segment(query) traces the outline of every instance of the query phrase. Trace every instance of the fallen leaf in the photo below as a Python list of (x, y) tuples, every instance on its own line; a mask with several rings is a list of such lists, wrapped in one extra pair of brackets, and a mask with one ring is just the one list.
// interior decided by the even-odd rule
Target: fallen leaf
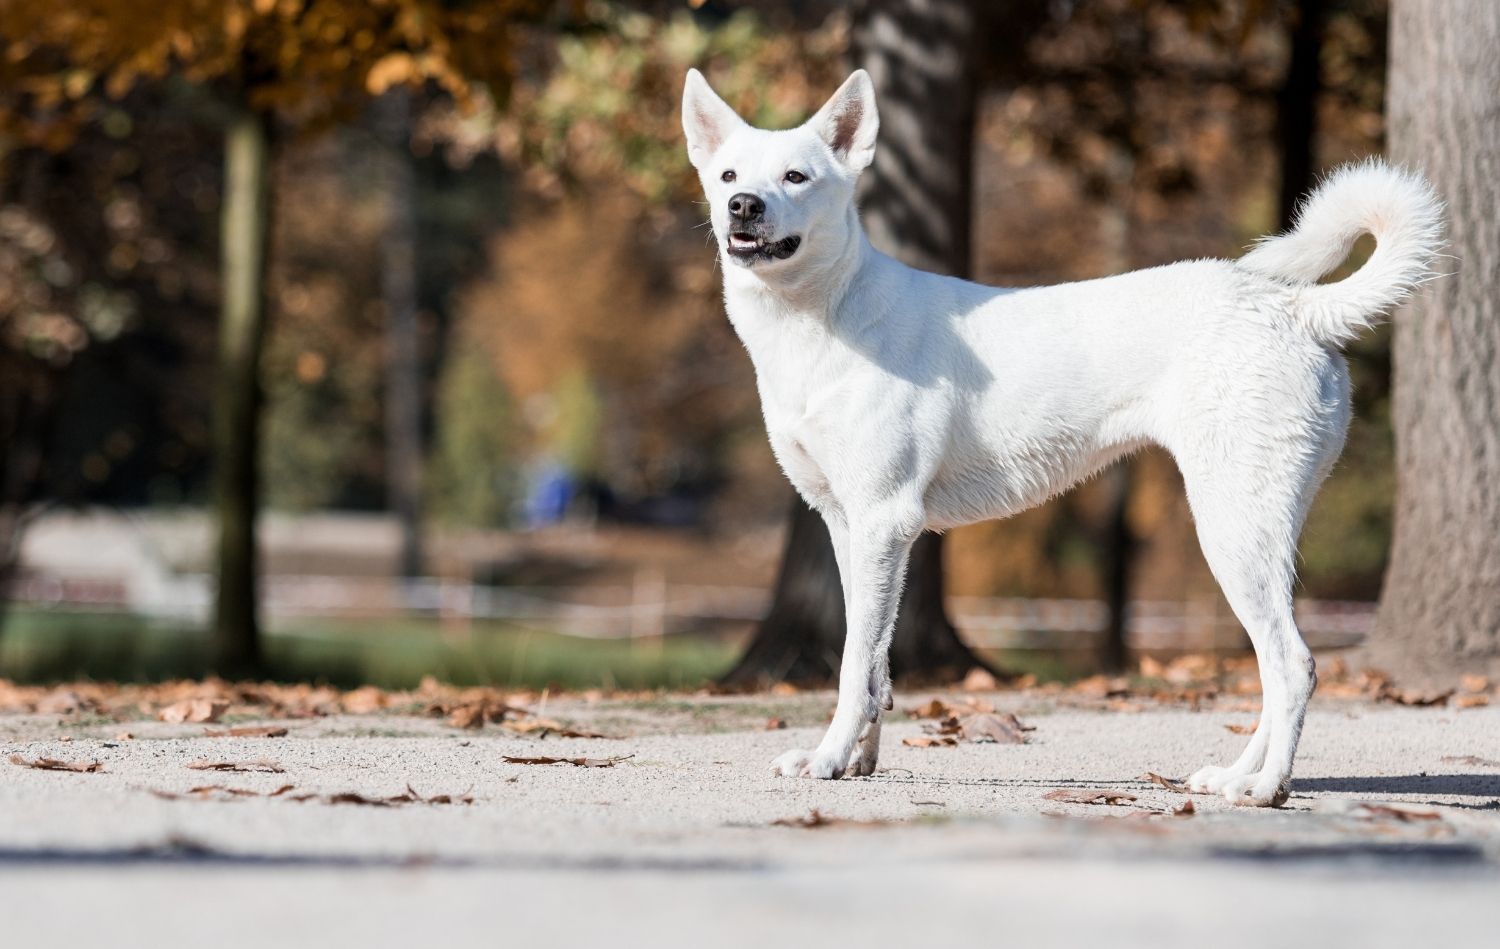
[(778, 682), (771, 687), (770, 691), (771, 695), (783, 697), (797, 695), (800, 690), (793, 684), (786, 682)]
[(550, 734), (560, 737), (571, 738), (605, 739), (614, 740), (616, 736), (573, 729), (551, 720), (541, 719), (527, 719), (516, 721), (502, 721), (500, 724), (503, 729), (519, 734), (528, 734), (540, 732), (542, 738)]
[(1189, 789), (1184, 782), (1168, 778), (1153, 772), (1148, 772), (1140, 776), (1140, 780), (1146, 781), (1179, 793), (1190, 793)]
[(120, 732), (114, 736), (114, 740), (119, 741), (125, 741), (134, 740), (135, 736), (130, 732)]
[(1485, 707), (1490, 704), (1490, 697), (1486, 694), (1477, 694), (1469, 693), (1455, 696), (1453, 700), (1455, 707), (1462, 709)]
[(1175, 817), (1190, 817), (1195, 815), (1196, 809), (1193, 801), (1189, 800), (1170, 810), (1170, 816)]
[(271, 797), (279, 797), (294, 789), (294, 785), (287, 784), (282, 786), (271, 792), (264, 792), (243, 788), (237, 788), (220, 785), (196, 786), (183, 793), (154, 789), (150, 789), (150, 793), (160, 798), (171, 800), (179, 800), (190, 796), (200, 799), (206, 799), (218, 796), (231, 798), (260, 796)]
[(1058, 789), (1043, 795), (1043, 799), (1069, 803), (1091, 805), (1101, 804), (1108, 805), (1121, 805), (1130, 803), (1137, 799), (1135, 795), (1117, 791), (1078, 788), (1080, 789)]
[(971, 692), (978, 691), (994, 691), (1000, 686), (994, 675), (987, 670), (980, 667), (975, 667), (968, 672), (960, 686), (962, 690)]
[(1463, 691), (1471, 693), (1484, 693), (1490, 691), (1491, 683), (1488, 677), (1476, 674), (1466, 674), (1461, 677), (1460, 684)]
[(922, 705), (907, 711), (908, 716), (915, 718), (945, 718), (952, 714), (953, 709), (941, 700), (935, 697)]
[(483, 703), (469, 705), (464, 705), (453, 709), (448, 718), (448, 724), (454, 728), (473, 729), (481, 728), (484, 723), (486, 716), (486, 708)]
[(1236, 724), (1232, 723), (1224, 725), (1224, 728), (1234, 734), (1243, 735), (1247, 735), (1254, 734), (1258, 728), (1258, 723), (1250, 725)]
[(784, 729), (788, 726), (784, 719), (777, 717), (773, 717), (768, 719), (765, 726), (765, 730), (771, 731)]
[(876, 820), (857, 820), (826, 815), (814, 808), (804, 816), (778, 819), (771, 822), (771, 826), (777, 826), (804, 829), (813, 829), (834, 826), (863, 826), (868, 827), (884, 825), (893, 822)]
[(284, 769), (277, 762), (264, 759), (260, 759), (249, 761), (213, 761), (206, 758), (187, 763), (186, 767), (195, 770), (206, 770), (242, 772), (284, 773)]
[(28, 760), (18, 754), (12, 754), (9, 759), (12, 764), (40, 770), (63, 771), (85, 773), (95, 773), (104, 771), (104, 766), (100, 761), (78, 762), (67, 762), (56, 759), (43, 757), (32, 760)]
[(506, 763), (528, 765), (548, 765), (566, 763), (574, 766), (595, 768), (612, 767), (616, 764), (634, 757), (634, 754), (604, 758), (594, 758), (580, 757), (570, 758), (541, 756), (543, 757), (523, 757), (501, 756)]
[(1500, 760), (1491, 759), (1473, 755), (1463, 756), (1445, 756), (1440, 760), (1445, 763), (1458, 764), (1483, 767), (1500, 768)]
[(1026, 732), (1033, 729), (1021, 723), (1014, 714), (977, 713), (966, 716), (959, 720), (960, 737), (967, 741), (979, 743), (1022, 744), (1027, 742)]
[(164, 707), (157, 716), (160, 720), (171, 724), (192, 723), (207, 723), (216, 722), (228, 708), (228, 703), (209, 699), (197, 698), (184, 700)]
[(205, 729), (205, 737), (261, 737), (268, 738), (285, 737), (288, 733), (288, 728), (280, 726), (244, 726), (225, 729)]
[(1412, 689), (1399, 689), (1386, 685), (1377, 694), (1377, 700), (1415, 707), (1445, 705), (1456, 690), (1427, 691)]
[(1361, 803), (1356, 806), (1366, 818), (1389, 818), (1403, 823), (1437, 821), (1442, 820), (1442, 815), (1433, 811), (1424, 811), (1384, 804), (1368, 803)]
[(355, 714), (363, 714), (377, 711), (389, 705), (390, 701), (389, 696), (382, 690), (373, 686), (364, 686), (344, 694), (340, 699), (340, 704), (344, 712)]
[(902, 738), (902, 745), (914, 747), (931, 747), (954, 746), (958, 744), (957, 737), (950, 735), (924, 735)]

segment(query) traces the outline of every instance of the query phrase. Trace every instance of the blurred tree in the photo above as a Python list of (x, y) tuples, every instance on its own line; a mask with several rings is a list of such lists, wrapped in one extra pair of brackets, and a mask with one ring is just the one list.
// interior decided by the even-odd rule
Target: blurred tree
[(434, 83), (463, 103), (471, 100), (476, 84), (503, 92), (516, 69), (512, 53), (519, 21), (535, 17), (551, 5), (541, 0), (83, 0), (61, 9), (44, 0), (10, 0), (0, 10), (0, 130), (18, 134), (26, 141), (62, 148), (103, 105), (138, 86), (175, 75), (212, 90), (224, 108), (225, 195), (221, 217), (222, 300), (214, 432), (220, 567), (214, 626), (218, 667), (246, 672), (259, 665), (255, 523), (260, 407), (259, 363), (264, 332), (273, 137), (277, 119), (305, 128), (323, 125), (396, 86)]
[(1451, 676), (1461, 672), (1500, 671), (1500, 390), (1500, 219), (1494, 211), (1500, 206), (1500, 110), (1496, 106), (1500, 76), (1500, 5), (1488, 0), (1452, 0), (1443, 4), (1396, 0), (1392, 6), (1389, 117), (1392, 158), (1427, 174), (1448, 205), (1451, 248), (1457, 271), (1434, 282), (1415, 303), (1397, 313), (1394, 349), (1397, 492), (1395, 534), (1371, 651), (1373, 658), (1406, 675)]
[(445, 363), (437, 395), (437, 428), (427, 497), (436, 514), (448, 522), (469, 527), (505, 527), (517, 486), (512, 483), (515, 466), (510, 398), (485, 348), (468, 339), (460, 338)]
[(422, 575), (422, 546), (423, 398), (421, 349), (418, 330), (417, 197), (416, 171), (410, 146), (412, 109), (409, 90), (401, 86), (387, 92), (375, 102), (375, 122), (383, 147), (384, 190), (389, 212), (381, 244), (381, 288), (386, 320), (385, 392), (386, 475), (388, 504), (397, 516), (401, 535), (397, 572), (405, 578)]

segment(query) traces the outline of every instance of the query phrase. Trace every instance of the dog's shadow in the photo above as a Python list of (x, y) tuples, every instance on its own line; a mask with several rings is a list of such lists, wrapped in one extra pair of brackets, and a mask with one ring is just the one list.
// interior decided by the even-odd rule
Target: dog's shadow
[[(1292, 793), (1321, 793), (1371, 796), (1423, 795), (1489, 799), (1482, 802), (1454, 806), (1488, 809), (1500, 808), (1500, 773), (1444, 774), (1419, 773), (1404, 775), (1293, 778)], [(880, 770), (876, 775), (862, 780), (881, 783), (944, 786), (990, 786), (998, 788), (1150, 788), (1151, 782), (1143, 778), (1113, 779), (986, 777), (955, 778), (915, 774), (905, 769)]]
[(1422, 773), (1409, 775), (1293, 778), (1292, 792), (1319, 793), (1342, 793), (1364, 795), (1399, 795), (1422, 794), (1461, 797), (1480, 797), (1500, 799), (1500, 773), (1480, 774), (1431, 774)]

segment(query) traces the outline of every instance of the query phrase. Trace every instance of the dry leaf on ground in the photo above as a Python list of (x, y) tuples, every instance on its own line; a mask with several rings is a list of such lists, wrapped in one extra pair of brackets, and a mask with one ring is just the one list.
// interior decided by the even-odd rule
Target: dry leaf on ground
[(789, 827), (803, 829), (813, 829), (834, 826), (857, 826), (870, 827), (884, 825), (892, 822), (876, 820), (858, 820), (826, 815), (814, 808), (804, 816), (778, 819), (771, 822), (771, 826)]
[(953, 708), (938, 698), (934, 697), (927, 702), (915, 708), (907, 710), (907, 715), (913, 718), (946, 718), (953, 714)]
[(1467, 693), (1458, 695), (1453, 698), (1453, 704), (1460, 709), (1466, 709), (1482, 707), (1487, 707), (1490, 703), (1490, 697), (1486, 694), (1477, 694)]
[(104, 771), (104, 766), (100, 761), (76, 762), (67, 762), (56, 759), (43, 757), (32, 760), (28, 760), (19, 754), (12, 754), (9, 759), (12, 764), (39, 770), (63, 771), (83, 773), (95, 773)]
[(1188, 786), (1182, 781), (1165, 777), (1153, 772), (1147, 772), (1140, 776), (1140, 780), (1146, 781), (1179, 793), (1190, 793)]
[(993, 691), (999, 688), (999, 684), (994, 675), (987, 670), (976, 666), (967, 673), (959, 688), (965, 691)]
[(1460, 680), (1460, 686), (1463, 691), (1471, 693), (1481, 693), (1488, 692), (1492, 684), (1487, 676), (1475, 674), (1464, 674)]
[(612, 767), (616, 764), (634, 757), (634, 755), (624, 755), (605, 758), (598, 758), (576, 757), (572, 758), (543, 756), (539, 757), (524, 757), (502, 756), (502, 760), (511, 764), (534, 765), (549, 765), (565, 763), (575, 766), (595, 768)]
[(979, 713), (966, 716), (959, 720), (959, 733), (961, 738), (967, 741), (980, 743), (1023, 744), (1027, 742), (1026, 732), (1035, 729), (1025, 725), (1013, 714)]
[(940, 747), (955, 746), (959, 743), (957, 737), (952, 735), (923, 735), (903, 738), (901, 744), (912, 747)]
[(293, 790), (294, 786), (288, 783), (268, 793), (244, 788), (237, 788), (220, 785), (197, 786), (183, 793), (154, 789), (150, 789), (150, 793), (160, 798), (171, 800), (179, 800), (190, 796), (204, 800), (216, 797), (226, 798), (249, 797), (280, 797)]
[(161, 721), (174, 724), (189, 723), (207, 723), (216, 722), (228, 708), (227, 702), (201, 698), (195, 698), (176, 702), (161, 709), (157, 716)]
[(248, 761), (213, 761), (209, 759), (200, 759), (186, 764), (187, 768), (195, 770), (208, 770), (238, 772), (284, 773), (284, 769), (277, 762), (265, 759), (260, 759)]
[(777, 717), (773, 717), (768, 719), (765, 726), (765, 730), (771, 731), (784, 729), (788, 726), (784, 719)]
[(1237, 724), (1231, 723), (1224, 726), (1226, 730), (1234, 734), (1241, 735), (1250, 735), (1255, 733), (1258, 728), (1258, 722), (1250, 725)]
[(1451, 696), (1455, 693), (1454, 689), (1431, 691), (1412, 689), (1400, 689), (1386, 685), (1376, 695), (1377, 700), (1415, 707), (1446, 705)]
[(1135, 795), (1118, 791), (1095, 789), (1078, 788), (1076, 789), (1058, 789), (1043, 795), (1043, 799), (1069, 803), (1091, 805), (1122, 805), (1138, 800)]
[(1465, 755), (1463, 756), (1445, 756), (1440, 759), (1445, 763), (1494, 768), (1500, 768), (1500, 760), (1486, 758), (1473, 755)]
[(543, 719), (525, 719), (521, 720), (501, 721), (500, 728), (519, 734), (541, 733), (539, 737), (554, 735), (559, 737), (614, 740), (618, 737), (570, 728), (555, 721)]
[(1189, 800), (1184, 802), (1176, 808), (1171, 809), (1170, 816), (1175, 817), (1190, 817), (1195, 815), (1196, 809), (1193, 801)]
[(1368, 819), (1382, 818), (1391, 819), (1404, 823), (1435, 821), (1442, 821), (1442, 815), (1434, 811), (1425, 811), (1385, 804), (1369, 803), (1361, 803), (1356, 805), (1356, 809), (1360, 814)]
[(205, 729), (205, 737), (259, 737), (268, 738), (285, 737), (288, 733), (288, 728), (280, 726), (244, 726), (225, 729)]

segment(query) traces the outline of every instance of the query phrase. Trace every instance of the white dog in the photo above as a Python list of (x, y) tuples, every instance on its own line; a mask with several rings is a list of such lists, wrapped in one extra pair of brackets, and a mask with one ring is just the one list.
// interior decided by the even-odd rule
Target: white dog
[[(1311, 500), (1342, 448), (1350, 412), (1348, 370), (1339, 349), (1426, 279), (1441, 236), (1441, 204), (1425, 180), (1373, 162), (1338, 170), (1309, 198), (1292, 233), (1266, 240), (1239, 261), (1201, 260), (1055, 287), (1007, 290), (914, 270), (872, 248), (860, 226), (855, 183), (874, 155), (878, 118), (871, 80), (857, 70), (807, 124), (775, 132), (750, 127), (691, 70), (686, 81), (682, 113), (689, 154), (704, 186), (722, 259), (728, 316), (752, 358), (771, 445), (791, 483), (828, 524), (843, 581), (848, 621), (836, 715), (817, 749), (788, 751), (772, 763), (780, 775), (826, 778), (871, 774), (877, 762), (881, 713), (891, 707), (887, 656), (908, 550), (920, 533), (1009, 515), (1043, 502), (1148, 442), (1166, 447), (1181, 468), (1204, 555), (1258, 654), (1264, 702), (1259, 727), (1238, 761), (1192, 774), (1190, 786), (1248, 804), (1277, 805), (1285, 801), (1305, 710), (1315, 684), (1314, 662), (1294, 622), (1291, 594), (1297, 538)], [(1339, 283), (1318, 284), (1366, 231), (1379, 245), (1363, 268)]]

